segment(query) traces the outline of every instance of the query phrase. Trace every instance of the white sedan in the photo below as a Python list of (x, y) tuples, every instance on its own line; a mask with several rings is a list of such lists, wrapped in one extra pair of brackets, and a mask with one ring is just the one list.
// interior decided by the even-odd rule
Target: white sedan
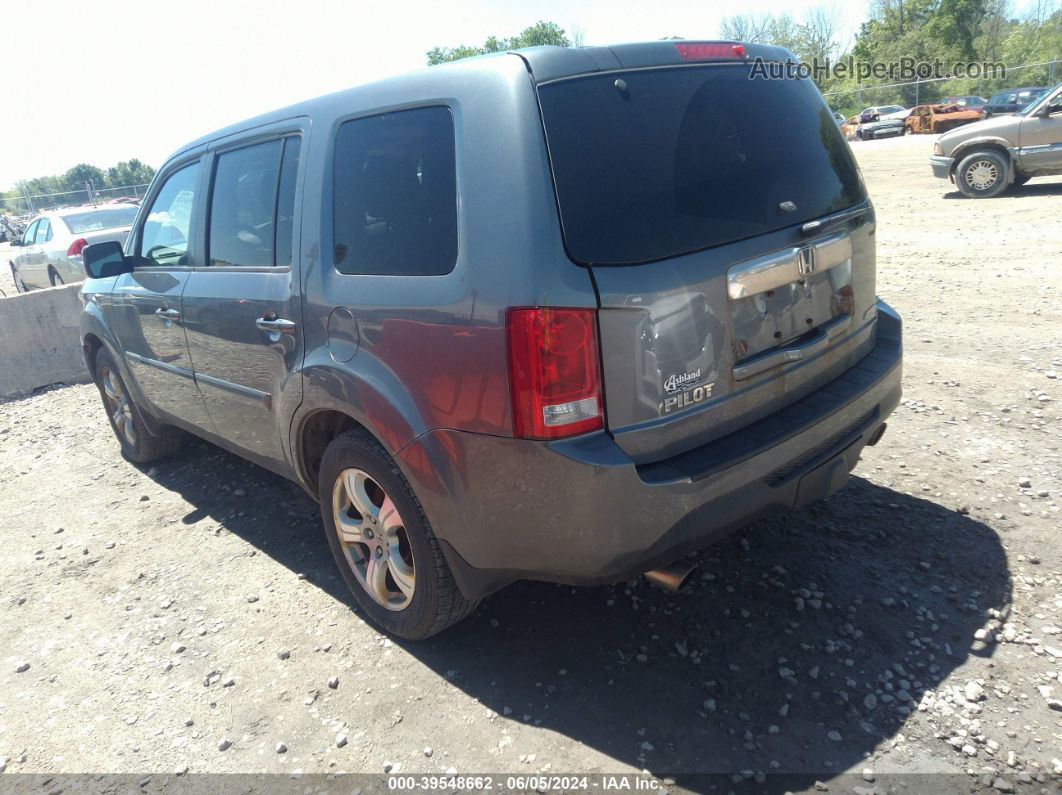
[(85, 278), (81, 252), (88, 244), (110, 241), (124, 242), (139, 209), (137, 205), (129, 203), (115, 203), (106, 205), (63, 208), (40, 215), (30, 222), (20, 240), (11, 241), (13, 258), (9, 263), (16, 288), (19, 292), (81, 281)]

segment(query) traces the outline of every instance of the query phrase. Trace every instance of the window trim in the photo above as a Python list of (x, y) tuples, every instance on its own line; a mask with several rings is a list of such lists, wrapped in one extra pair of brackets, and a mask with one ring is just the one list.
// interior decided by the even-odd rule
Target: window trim
[[(291, 271), (293, 264), (278, 266), (276, 262), (276, 227), (277, 207), (284, 154), (288, 138), (298, 138), (300, 142), (300, 156), (304, 137), (302, 129), (284, 129), (239, 139), (209, 152), (211, 163), (209, 169), (207, 199), (203, 221), (203, 264), (191, 267), (193, 271), (260, 273), (282, 273)], [(217, 265), (210, 264), (210, 230), (217, 169), (220, 159), (223, 155), (279, 140), (280, 144), (277, 158), (276, 177), (273, 190), (273, 248), (272, 252), (273, 266)], [(296, 188), (298, 188), (298, 171), (296, 177)], [(300, 172), (302, 167), (300, 158)]]
[[(190, 271), (197, 267), (193, 265), (173, 266), (166, 266), (158, 264), (140, 266), (142, 238), (142, 234), (152, 207), (162, 189), (175, 174), (187, 167), (194, 165), (202, 166), (204, 152), (200, 150), (195, 154), (166, 165), (165, 171), (160, 171), (153, 180), (152, 188), (141, 204), (132, 232), (133, 250), (130, 254), (134, 260), (133, 271), (152, 272)], [(201, 203), (196, 201), (201, 192), (203, 173), (202, 168), (197, 176), (188, 239), (188, 249), (194, 262), (198, 255), (197, 245), (198, 229), (197, 210)]]
[[(327, 251), (332, 272), (336, 277), (375, 278), (439, 278), (452, 277), (459, 269), (462, 256), (462, 218), (461, 185), (458, 113), (455, 109), (456, 102), (442, 97), (436, 97), (387, 106), (359, 110), (335, 117), (328, 131), (328, 141), (324, 166), (323, 199), (321, 206), (322, 242), (327, 241), (329, 246), (322, 245), (322, 251)], [(454, 186), (454, 223), (456, 246), (453, 264), (446, 273), (422, 274), (386, 273), (382, 274), (349, 273), (339, 270), (334, 260), (334, 249), (336, 244), (335, 203), (336, 186), (335, 169), (338, 136), (341, 128), (347, 123), (418, 110), (443, 107), (448, 112), (453, 136)]]

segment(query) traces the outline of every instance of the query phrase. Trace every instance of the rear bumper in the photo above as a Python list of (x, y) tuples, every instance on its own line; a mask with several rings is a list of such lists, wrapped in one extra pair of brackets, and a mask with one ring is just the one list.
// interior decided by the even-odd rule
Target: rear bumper
[(789, 511), (834, 493), (844, 485), (864, 446), (879, 430), (900, 399), (902, 359), (901, 319), (889, 306), (879, 302), (876, 345), (869, 354), (836, 380), (779, 412), (712, 443), (667, 460), (637, 467), (605, 432), (559, 442), (537, 442), (436, 429), (407, 446), (398, 457), (435, 530), (458, 584), (468, 597), (480, 597), (518, 578), (592, 585), (623, 580), (705, 546), (762, 517)]
[(935, 177), (949, 180), (954, 158), (936, 155), (930, 155), (930, 164)]

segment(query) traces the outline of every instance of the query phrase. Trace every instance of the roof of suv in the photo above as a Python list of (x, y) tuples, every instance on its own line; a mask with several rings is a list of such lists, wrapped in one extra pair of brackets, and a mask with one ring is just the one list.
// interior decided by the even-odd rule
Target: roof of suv
[[(651, 42), (592, 47), (578, 47), (540, 46), (477, 56), (379, 80), (301, 102), (254, 117), (204, 135), (177, 150), (171, 157), (236, 133), (299, 116), (308, 115), (338, 99), (351, 96), (368, 86), (380, 86), (430, 75), (436, 78), (452, 74), (455, 80), (467, 80), (469, 70), (490, 72), (498, 70), (502, 61), (516, 56), (522, 59), (535, 82), (540, 83), (581, 74), (660, 66), (762, 59), (771, 62), (797, 61), (796, 57), (786, 48), (769, 45), (721, 41), (665, 40)], [(745, 56), (729, 53), (729, 47), (744, 47)], [(706, 54), (713, 45), (727, 52)]]

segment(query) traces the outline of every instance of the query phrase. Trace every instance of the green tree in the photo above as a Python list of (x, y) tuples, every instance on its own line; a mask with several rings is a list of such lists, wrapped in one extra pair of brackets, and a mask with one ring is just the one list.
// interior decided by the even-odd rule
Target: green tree
[(140, 185), (150, 182), (156, 172), (152, 167), (134, 158), (130, 160), (120, 162), (114, 166), (108, 168), (103, 179), (103, 186), (110, 188), (126, 187), (134, 185)]
[(63, 191), (73, 191), (84, 190), (86, 182), (92, 182), (97, 188), (103, 186), (104, 173), (100, 168), (87, 164), (81, 163), (71, 168), (60, 177)]
[(534, 46), (551, 45), (566, 47), (572, 46), (563, 29), (554, 22), (540, 21), (528, 27), (512, 38), (499, 38), (491, 35), (481, 46), (460, 45), (454, 48), (436, 47), (426, 53), (429, 66), (458, 60), (474, 56)]

